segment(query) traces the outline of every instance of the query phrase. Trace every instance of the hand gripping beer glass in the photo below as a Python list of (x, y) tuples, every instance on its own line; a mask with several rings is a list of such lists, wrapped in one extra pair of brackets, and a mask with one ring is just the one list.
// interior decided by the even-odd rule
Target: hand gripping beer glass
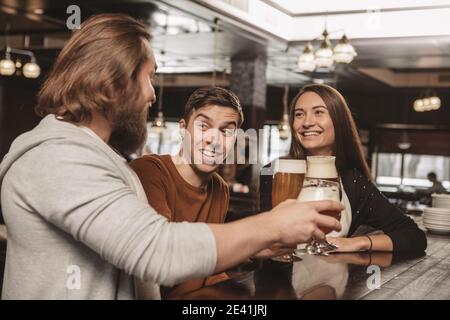
[[(341, 201), (341, 187), (335, 163), (335, 157), (331, 156), (311, 156), (307, 158), (307, 170), (305, 180), (302, 188), (297, 200), (300, 202), (316, 201), (323, 200), (333, 200), (339, 202)], [(304, 253), (320, 255), (327, 255), (327, 251), (337, 249), (337, 246), (326, 241), (313, 240), (304, 249), (298, 248), (296, 252), (298, 254)], [(340, 211), (322, 211), (321, 214), (330, 216), (340, 220)], [(329, 228), (320, 228), (326, 234), (330, 233), (332, 230)]]
[[(274, 166), (274, 174), (272, 186), (272, 207), (276, 206), (280, 203), (288, 199), (297, 199), (303, 184), (306, 170), (306, 160), (288, 159), (276, 159)], [(300, 259), (296, 257), (292, 253), (273, 258), (271, 259), (282, 262), (292, 262)]]

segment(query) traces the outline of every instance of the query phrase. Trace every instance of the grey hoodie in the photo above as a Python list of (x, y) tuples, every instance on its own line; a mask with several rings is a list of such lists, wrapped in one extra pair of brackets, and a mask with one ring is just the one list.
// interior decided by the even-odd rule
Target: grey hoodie
[(2, 299), (131, 299), (135, 297), (133, 276), (155, 283), (153, 297), (159, 298), (158, 284), (170, 286), (189, 279), (204, 277), (213, 273), (217, 258), (215, 239), (209, 227), (201, 223), (170, 223), (148, 205), (145, 194), (137, 177), (124, 160), (91, 131), (57, 119), (52, 115), (48, 115), (32, 130), (18, 137), (13, 143), (0, 165), (1, 205), (8, 232), (8, 242)]

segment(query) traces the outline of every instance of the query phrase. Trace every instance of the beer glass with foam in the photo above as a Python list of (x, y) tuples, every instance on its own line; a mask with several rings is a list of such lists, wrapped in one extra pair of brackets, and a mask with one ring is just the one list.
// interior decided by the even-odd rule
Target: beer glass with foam
[[(276, 206), (280, 203), (288, 199), (297, 199), (302, 187), (306, 171), (306, 160), (288, 159), (277, 159), (274, 164), (274, 173), (272, 185), (272, 207)], [(291, 262), (295, 260), (295, 257), (291, 254), (287, 254), (272, 259), (277, 261), (286, 262)]]
[[(335, 164), (335, 156), (309, 156), (307, 159), (307, 170), (305, 180), (301, 191), (297, 200), (303, 202), (325, 200), (333, 200), (339, 202), (341, 201), (341, 187), (337, 170)], [(309, 254), (317, 254), (326, 255), (326, 251), (332, 250), (337, 248), (336, 246), (326, 241), (319, 241), (313, 240), (306, 248), (306, 252)], [(328, 215), (340, 221), (340, 211), (322, 211), (321, 214)], [(332, 230), (328, 228), (323, 228), (320, 230), (326, 234), (331, 232)]]

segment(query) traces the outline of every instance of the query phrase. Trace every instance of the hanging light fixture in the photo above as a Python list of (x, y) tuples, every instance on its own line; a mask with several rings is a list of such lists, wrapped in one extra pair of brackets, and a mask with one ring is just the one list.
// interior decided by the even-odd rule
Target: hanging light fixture
[(430, 97), (430, 104), (431, 110), (438, 110), (441, 106), (441, 101), (439, 97), (435, 95)]
[(23, 75), (27, 78), (29, 78), (34, 79), (39, 77), (40, 73), (40, 68), (38, 64), (37, 64), (34, 56), (35, 55), (31, 56), (31, 61), (27, 63), (23, 66)]
[(161, 133), (162, 132), (167, 128), (164, 117), (163, 112), (159, 111), (158, 112), (157, 117), (152, 121), (151, 126), (151, 130), (157, 133)]
[[(314, 39), (307, 43), (303, 51), (300, 55), (297, 63), (300, 70), (304, 72), (312, 72), (317, 68), (328, 69), (332, 69), (335, 63), (346, 64), (350, 64), (357, 55), (356, 51), (345, 34), (341, 38), (334, 48), (332, 48), (329, 36), (326, 26), (321, 36)], [(321, 38), (323, 38), (321, 45), (315, 52), (310, 42)]]
[(421, 112), (425, 111), (424, 104), (424, 103), (423, 99), (416, 99), (414, 102), (413, 107), (416, 112)]
[[(160, 87), (158, 97), (159, 95), (158, 102), (158, 110), (157, 117), (152, 121), (151, 126), (151, 130), (157, 133), (161, 133), (167, 128), (164, 116), (162, 110), (163, 104), (162, 106), (163, 99), (164, 83), (163, 74), (161, 74), (159, 78)], [(164, 55), (164, 52), (161, 52), (162, 55)]]
[(397, 143), (398, 148), (404, 151), (410, 149), (412, 144), (408, 136), (406, 131), (403, 131), (402, 136), (400, 140), (401, 141)]
[(282, 119), (278, 124), (279, 136), (281, 140), (285, 140), (289, 138), (290, 131), (289, 124), (289, 118), (288, 114), (283, 114)]
[(302, 53), (299, 57), (298, 62), (298, 66), (301, 70), (309, 72), (313, 72), (316, 67), (316, 63), (315, 58), (313, 51), (313, 49), (311, 43), (308, 43), (305, 47), (303, 52)]
[(6, 47), (4, 59), (0, 60), (0, 75), (9, 76), (13, 75), (15, 72), (16, 68), (14, 63), (11, 59), (10, 52), (11, 54), (11, 49), (9, 45), (9, 37), (8, 35), (10, 27), (10, 26), (9, 22), (6, 26), (5, 31), (5, 35)]
[(414, 101), (413, 105), (413, 109), (417, 112), (432, 111), (440, 109), (441, 105), (441, 100), (437, 95), (435, 91), (431, 89), (429, 89), (430, 85), (430, 75), (428, 75), (428, 78), (427, 83), (428, 89), (423, 93), (422, 93), (420, 97)]
[(290, 132), (288, 109), (287, 104), (288, 106), (288, 98), (289, 86), (285, 84), (283, 99), (283, 115), (281, 120), (278, 125), (279, 136), (281, 140), (285, 140), (289, 138)]
[(342, 63), (349, 64), (354, 58), (357, 54), (353, 46), (350, 44), (348, 39), (345, 34), (344, 34), (339, 43), (335, 46), (333, 50), (334, 52), (334, 57), (333, 55), (334, 60), (338, 63)]
[(427, 96), (424, 98), (420, 98), (415, 100), (413, 104), (413, 107), (416, 112), (420, 112), (437, 110), (440, 109), (441, 105), (441, 99), (436, 95), (432, 95), (434, 96)]
[(326, 29), (325, 28), (322, 35), (324, 39), (323, 40), (321, 46), (315, 53), (315, 58), (316, 66), (320, 68), (330, 68), (333, 64), (333, 52), (331, 48), (330, 42), (328, 38), (328, 33)]
[[(39, 77), (41, 72), (40, 66), (37, 64), (36, 59), (32, 51), (27, 50), (15, 49), (7, 46), (5, 53), (5, 58), (0, 61), (0, 75), (7, 76), (11, 76), (15, 74), (19, 76), (22, 74), (27, 78), (35, 79)], [(21, 60), (17, 59), (15, 63), (11, 58), (11, 53), (28, 56), (29, 56), (31, 61), (22, 66)], [(16, 69), (18, 71), (16, 74)]]
[(10, 76), (14, 74), (16, 69), (15, 64), (11, 58), (10, 54), (11, 50), (11, 48), (9, 47), (7, 47), (5, 52), (5, 56), (4, 59), (0, 60), (0, 74), (6, 76)]

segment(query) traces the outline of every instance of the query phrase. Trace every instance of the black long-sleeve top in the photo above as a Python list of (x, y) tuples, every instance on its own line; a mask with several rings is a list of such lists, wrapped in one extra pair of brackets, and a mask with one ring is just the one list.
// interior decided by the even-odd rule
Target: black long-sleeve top
[[(349, 231), (348, 236), (352, 236), (359, 226), (364, 225), (368, 225), (378, 230), (382, 230), (385, 234), (391, 238), (394, 252), (424, 252), (427, 246), (427, 240), (424, 232), (418, 228), (417, 224), (401, 210), (396, 206), (390, 203), (386, 197), (379, 191), (375, 185), (356, 169), (351, 169), (341, 173), (342, 183), (350, 203), (352, 212), (352, 220)], [(266, 211), (272, 208), (271, 204), (272, 200), (271, 192), (272, 188), (272, 175), (261, 175), (260, 186), (260, 196), (261, 210)]]

